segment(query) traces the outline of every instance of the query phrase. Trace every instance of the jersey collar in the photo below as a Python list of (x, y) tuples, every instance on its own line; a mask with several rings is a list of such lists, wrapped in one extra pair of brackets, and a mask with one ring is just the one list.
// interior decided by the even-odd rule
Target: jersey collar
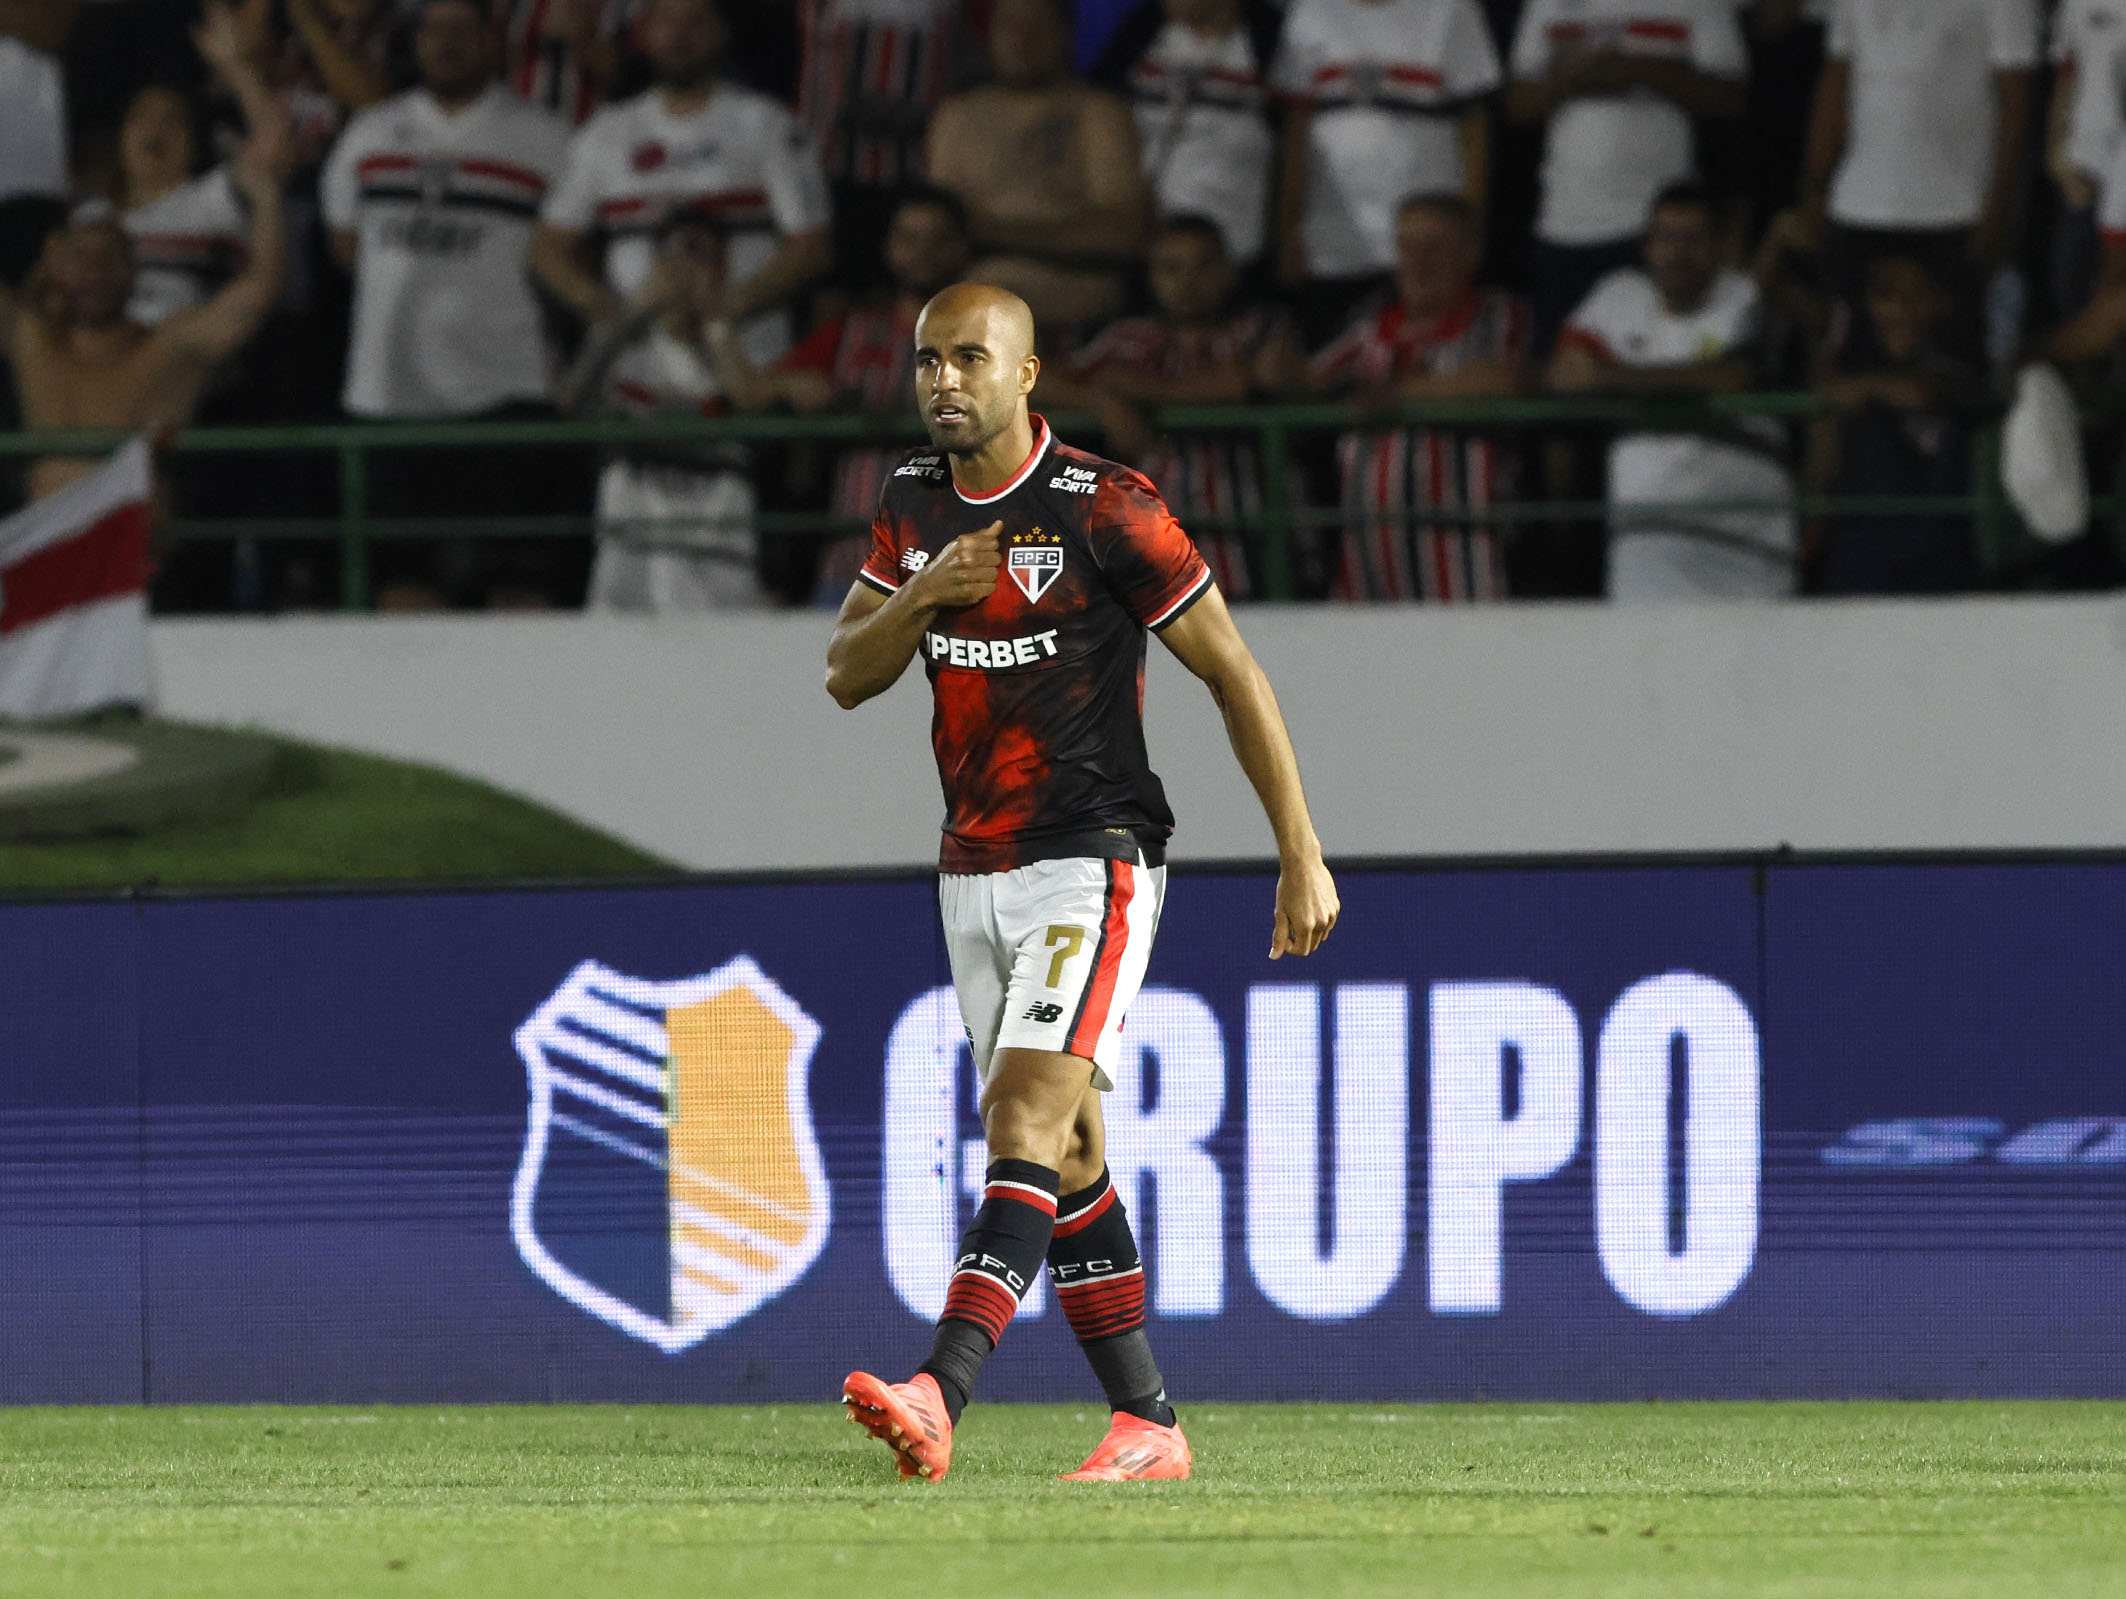
[(967, 504), (984, 505), (1000, 500), (1022, 486), (1033, 473), (1052, 440), (1046, 418), (1034, 413), (1030, 419), (1035, 425), (1035, 434), (1032, 449), (1023, 464), (1008, 481), (993, 491), (972, 495), (960, 487), (955, 479), (953, 484), (955, 493)]

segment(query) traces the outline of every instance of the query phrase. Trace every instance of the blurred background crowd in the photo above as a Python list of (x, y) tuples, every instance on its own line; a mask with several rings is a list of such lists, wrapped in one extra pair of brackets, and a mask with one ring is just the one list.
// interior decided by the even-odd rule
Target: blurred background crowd
[[(1291, 566), (1301, 595), (1365, 603), (1595, 595), (1641, 600), (2114, 585), (2112, 542), (2092, 534), (2006, 572), (1983, 565), (1967, 509), (1978, 439), (2022, 362), (2061, 365), (2103, 461), (2126, 309), (2126, 0), (984, 0), (433, 0), (0, 0), (0, 266), (12, 426), (162, 428), (180, 424), (908, 411), (913, 314), (934, 289), (967, 275), (1010, 286), (1034, 306), (1045, 342), (1038, 406), (1093, 416), (1105, 443), (1157, 483), (1237, 599), (1262, 591), (1262, 542), (1234, 529), (1276, 490), (1304, 507)], [(365, 489), (376, 515), (435, 519), (436, 535), (378, 547), (379, 607), (677, 609), (839, 602), (892, 451), (668, 436), (616, 450), (378, 450)], [(283, 609), (334, 603), (332, 558), (298, 542), (233, 539), (167, 547), (154, 595), (162, 610)], [(1397, 421), (1394, 402), (1669, 395), (1678, 414), (1748, 391), (1814, 393), (1813, 413), (1670, 430)], [(171, 471), (177, 516), (329, 516), (337, 490), (328, 457), (180, 456)], [(1159, 431), (1160, 406), (1339, 402), (1347, 418), (1272, 472), (1249, 432)], [(451, 539), (452, 516), (594, 515), (597, 538)], [(1801, 495), (1919, 497), (1928, 515), (1799, 514)], [(761, 537), (764, 511), (838, 515), (840, 535)], [(49, 457), (21, 471), (16, 495), (49, 494), (87, 466)], [(1500, 506), (1607, 502), (1606, 514), (1494, 519)]]

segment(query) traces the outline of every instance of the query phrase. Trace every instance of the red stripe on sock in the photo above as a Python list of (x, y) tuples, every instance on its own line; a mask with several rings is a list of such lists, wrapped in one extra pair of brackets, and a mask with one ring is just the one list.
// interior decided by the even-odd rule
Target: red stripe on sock
[(1090, 981), (1082, 1014), (1067, 1046), (1068, 1052), (1090, 1059), (1107, 1022), (1127, 940), (1127, 910), (1134, 896), (1134, 866), (1126, 862), (1112, 862), (1113, 888), (1109, 897), (1098, 965)]
[(1144, 1279), (1140, 1272), (1121, 1280), (1107, 1281), (1097, 1280), (1059, 1287), (1059, 1298), (1074, 1333), (1082, 1342), (1132, 1331), (1144, 1323)]
[(1059, 1217), (1053, 1234), (1057, 1237), (1069, 1237), (1082, 1230), (1108, 1211), (1116, 1201), (1116, 1190), (1110, 1185), (1097, 1200), (1083, 1210), (1068, 1217)]
[(957, 1318), (970, 1322), (988, 1335), (994, 1343), (1000, 1342), (1002, 1334), (1017, 1310), (1018, 1298), (1000, 1281), (978, 1272), (962, 1272), (952, 1279), (941, 1318)]

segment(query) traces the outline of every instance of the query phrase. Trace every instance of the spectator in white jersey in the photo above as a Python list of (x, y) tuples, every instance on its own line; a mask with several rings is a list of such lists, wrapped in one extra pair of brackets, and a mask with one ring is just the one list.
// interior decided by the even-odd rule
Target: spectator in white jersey
[[(568, 130), (558, 118), (525, 103), (497, 82), (497, 33), (482, 0), (424, 0), (413, 34), (421, 85), (357, 115), (332, 152), (322, 180), (323, 207), (335, 253), (354, 275), (354, 311), (342, 404), (349, 415), (366, 420), (459, 419), (536, 414), (550, 408), (550, 372), (541, 319), (526, 259), (538, 206), (561, 169)], [(378, 457), (373, 499), (382, 513), (429, 516), (565, 510), (571, 492), (549, 472), (552, 454), (499, 456), (483, 465), (459, 452), (422, 450)], [(462, 588), (410, 569), (387, 577), (398, 604), (426, 600), (417, 584)], [(390, 553), (427, 568), (433, 553), (393, 543)], [(484, 567), (465, 581), (486, 581)]]
[[(149, 84), (134, 94), (119, 130), (118, 168), (110, 197), (121, 225), (132, 239), (136, 264), (135, 285), (128, 316), (149, 327), (204, 300), (239, 267), (250, 229), (248, 215), (226, 162), (201, 171), (205, 146), (200, 109), (191, 93), (172, 84)], [(271, 95), (246, 50), (233, 12), (218, 0), (210, 0), (194, 39), (200, 53), (238, 105), (247, 129), (259, 126), (276, 114)]]
[(1604, 276), (1637, 263), (1652, 200), (1663, 188), (1693, 175), (1693, 119), (1733, 119), (1743, 112), (1749, 59), (1735, 0), (1527, 0), (1513, 44), (1507, 110), (1515, 122), (1544, 124), (1541, 194), (1527, 273), (1539, 349), (1546, 354), (1565, 318)]
[(1266, 0), (1146, 0), (1120, 26), (1094, 71), (1094, 79), (1128, 98), (1134, 108), (1144, 175), (1159, 218), (1206, 217), (1217, 223), (1229, 261), (1246, 267), (1265, 253), (1276, 140), (1269, 114), (1269, 73), (1275, 52), (1279, 15)]
[[(725, 315), (738, 327), (752, 361), (765, 368), (792, 343), (788, 304), (831, 267), (830, 202), (813, 135), (782, 103), (721, 77), (731, 34), (719, 0), (648, 0), (641, 37), (656, 85), (641, 96), (601, 111), (578, 132), (569, 146), (564, 176), (547, 197), (532, 245), (533, 270), (551, 294), (594, 325), (613, 320), (647, 283), (658, 259), (658, 233), (679, 212), (712, 218), (726, 245)], [(605, 244), (602, 273), (588, 259), (594, 241)]]
[(2047, 134), (2047, 165), (2061, 201), (2052, 254), (2053, 310), (2063, 318), (2072, 317), (2086, 305), (2100, 275), (2096, 208), (2114, 155), (2126, 130), (2126, 0), (2061, 0), (2052, 20), (2051, 53), (2055, 71)]
[[(769, 598), (761, 578), (756, 499), (744, 446), (712, 441), (631, 447), (607, 463), (600, 476), (597, 500), (598, 540), (586, 604), (594, 610), (660, 614), (758, 608)], [(728, 316), (726, 248), (711, 211), (672, 213), (656, 235), (654, 264), (619, 316), (598, 326), (562, 387), (564, 408), (630, 416), (724, 415), (794, 397), (816, 402), (815, 384), (791, 384), (752, 366)]]
[(1872, 260), (1887, 253), (1917, 258), (1937, 281), (1950, 286), (1958, 307), (1955, 320), (1975, 345), (1986, 279), (2009, 261), (2020, 221), (2039, 39), (2036, 0), (1832, 0), (1827, 57), (1816, 100), (1803, 201), (1812, 239), (1822, 243), (1825, 285), (1834, 297), (1856, 304), (1865, 299)]
[[(1611, 444), (1608, 463), (1610, 518), (1608, 594), (1618, 601), (1744, 600), (1777, 598), (1795, 591), (1798, 543), (1791, 477), (1778, 458), (1782, 435), (1766, 418), (1727, 437), (1682, 433), (1625, 435)], [(1557, 392), (1713, 395), (1750, 389), (1761, 314), (1758, 286), (1744, 273), (1722, 268), (1716, 204), (1707, 190), (1685, 183), (1664, 191), (1654, 203), (1645, 241), (1643, 268), (1624, 268), (1605, 278), (1568, 321), (1550, 365), (1550, 385)], [(1724, 502), (1750, 502), (1768, 509), (1699, 509)]]
[(1168, 219), (1154, 235), (1147, 269), (1156, 312), (1111, 323), (1075, 353), (1066, 374), (1042, 372), (1035, 403), (1094, 410), (1108, 434), (1110, 446), (1147, 476), (1196, 543), (1228, 600), (1247, 600), (1262, 591), (1249, 552), (1254, 540), (1238, 521), (1259, 516), (1265, 507), (1261, 466), (1251, 437), (1149, 438), (1129, 407), (1140, 405), (1236, 404), (1293, 387), (1303, 362), (1288, 315), (1243, 294), (1222, 226), (1211, 218), (1184, 216)]
[(70, 185), (67, 88), (58, 55), (73, 27), (79, 0), (10, 0), (0, 6), (0, 288), (17, 287), (38, 259), (46, 236), (64, 221)]
[[(1506, 528), (1459, 517), (1492, 509), (1519, 495), (1520, 456), (1513, 444), (1466, 428), (1376, 427), (1351, 428), (1336, 441), (1344, 521), (1331, 564), (1331, 596), (1345, 600), (1497, 601), (1507, 595)], [(1398, 403), (1481, 398), (1519, 393), (1527, 384), (1531, 343), (1529, 312), (1519, 298), (1477, 282), (1483, 244), (1478, 219), (1460, 195), (1412, 196), (1399, 210), (1394, 298), (1362, 309), (1343, 333), (1314, 357), (1309, 376), (1317, 392), (1349, 396), (1364, 410)], [(1446, 513), (1436, 522), (1414, 513)]]
[(1294, 293), (1308, 337), (1322, 338), (1395, 267), (1397, 207), (1410, 194), (1460, 194), (1480, 216), (1489, 188), (1491, 137), (1489, 97), (1501, 83), (1501, 67), (1491, 32), (1476, 0), (1291, 0), (1271, 80), (1285, 104), (1277, 203), (1277, 274)]

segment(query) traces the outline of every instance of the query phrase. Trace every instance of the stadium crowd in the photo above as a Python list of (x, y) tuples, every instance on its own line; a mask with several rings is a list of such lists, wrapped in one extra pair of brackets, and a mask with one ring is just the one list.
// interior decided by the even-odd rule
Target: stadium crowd
[[(1262, 591), (1261, 549), (1230, 524), (1261, 510), (1270, 479), (1252, 434), (1158, 436), (1152, 408), (1193, 403), (1343, 401), (1349, 425), (1297, 448), (1291, 494), (1334, 514), (1303, 519), (1292, 543), (1299, 593), (1364, 602), (1607, 594), (1622, 599), (1957, 591), (1984, 581), (2086, 587), (2120, 580), (2109, 541), (2092, 535), (2009, 577), (1982, 574), (1969, 516), (1797, 515), (1795, 495), (1959, 497), (1969, 491), (1979, 430), (2025, 358), (2061, 362), (2099, 427), (2126, 321), (2126, 0), (1209, 0), (502, 0), (118, 0), (0, 0), (0, 278), (16, 425), (163, 428), (183, 422), (906, 411), (914, 313), (943, 283), (974, 276), (1023, 294), (1044, 330), (1039, 405), (1093, 415), (1113, 452), (1154, 480), (1237, 599)], [(378, 604), (393, 608), (579, 605), (650, 611), (840, 601), (863, 538), (761, 538), (763, 509), (868, 519), (892, 450), (683, 440), (606, 452), (378, 450), (367, 492), (379, 516), (595, 513), (598, 538), (401, 539), (380, 548)], [(1380, 413), (1392, 401), (1813, 389), (1823, 411), (1674, 433), (1401, 424)], [(237, 539), (165, 549), (156, 602), (169, 610), (329, 604), (333, 564), (302, 544)], [(185, 516), (331, 515), (335, 482), (314, 460), (179, 456), (170, 491)], [(1603, 520), (1486, 519), (1496, 506), (1606, 498)], [(43, 494), (82, 468), (46, 459), (22, 487)]]

